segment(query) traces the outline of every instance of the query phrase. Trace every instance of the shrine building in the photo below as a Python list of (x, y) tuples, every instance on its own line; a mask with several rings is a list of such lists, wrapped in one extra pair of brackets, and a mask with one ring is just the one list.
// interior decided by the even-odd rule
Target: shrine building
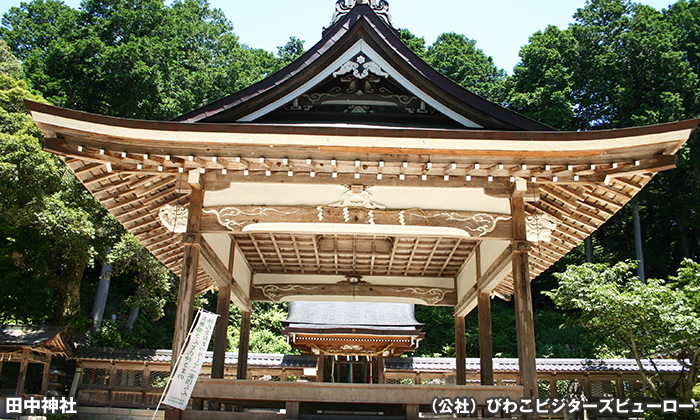
[[(355, 411), (366, 408), (414, 420), (434, 399), (473, 396), (481, 408), (490, 397), (536, 398), (537, 389), (531, 281), (604, 224), (647, 184), (656, 172), (676, 167), (677, 153), (699, 122), (694, 120), (625, 129), (562, 133), (474, 94), (439, 74), (402, 43), (385, 0), (338, 0), (334, 14), (320, 41), (294, 62), (256, 84), (171, 121), (141, 121), (91, 114), (27, 101), (27, 107), (45, 137), (44, 150), (58, 154), (92, 194), (165, 265), (181, 277), (172, 360), (176, 359), (192, 321), (195, 295), (216, 289), (219, 301), (211, 378), (197, 381), (191, 410), (168, 410), (171, 419), (262, 418), (270, 413), (220, 411), (228, 406), (286, 408), (285, 418), (295, 419), (321, 409)], [(453, 306), (456, 339), (456, 384), (430, 387), (369, 383), (264, 383), (245, 379), (252, 305), (254, 301), (369, 302)], [(493, 385), (490, 303), (495, 298), (515, 301), (520, 380), (516, 386)], [(228, 310), (231, 300), (243, 313), (237, 380), (223, 379)], [(466, 384), (464, 317), (475, 308), (479, 312), (480, 384)], [(289, 322), (288, 332), (310, 341), (299, 322)], [(290, 320), (303, 320), (304, 304), (295, 302)], [(384, 347), (370, 345), (372, 356)], [(317, 369), (325, 367), (321, 356)]]

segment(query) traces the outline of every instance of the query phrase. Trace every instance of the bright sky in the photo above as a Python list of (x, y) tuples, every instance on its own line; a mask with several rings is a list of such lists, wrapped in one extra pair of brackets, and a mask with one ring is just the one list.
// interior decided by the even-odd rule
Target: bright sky
[[(584, 6), (586, 0), (495, 0), (491, 1), (459, 0), (428, 1), (422, 0), (388, 0), (393, 21), (395, 27), (408, 29), (416, 35), (425, 37), (427, 45), (432, 44), (440, 33), (447, 32), (461, 33), (477, 41), (477, 46), (493, 58), (497, 66), (511, 72), (513, 67), (519, 60), (518, 54), (521, 46), (527, 43), (529, 36), (551, 24), (565, 29), (572, 20), (572, 16), (577, 9)], [(255, 1), (249, 0), (209, 0), (213, 7), (221, 8), (234, 26), (234, 31), (244, 44), (276, 53), (278, 46), (284, 45), (291, 36), (304, 40), (306, 50), (320, 40), (322, 27), (329, 25), (334, 9), (335, 0), (308, 0), (302, 1), (280, 0)], [(672, 0), (640, 0), (639, 2), (660, 9), (668, 7)], [(20, 4), (21, 0), (0, 0), (0, 12), (5, 13), (9, 8)], [(77, 8), (81, 0), (64, 0), (69, 5)]]

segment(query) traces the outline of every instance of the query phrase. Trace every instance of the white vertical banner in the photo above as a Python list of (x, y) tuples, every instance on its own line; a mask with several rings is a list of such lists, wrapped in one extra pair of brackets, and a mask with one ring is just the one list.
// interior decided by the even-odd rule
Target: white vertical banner
[(188, 344), (183, 352), (181, 353), (174, 371), (171, 378), (168, 391), (163, 403), (181, 410), (185, 409), (190, 398), (204, 361), (205, 353), (207, 351), (218, 315), (207, 311), (200, 310), (198, 313), (198, 319), (189, 336)]

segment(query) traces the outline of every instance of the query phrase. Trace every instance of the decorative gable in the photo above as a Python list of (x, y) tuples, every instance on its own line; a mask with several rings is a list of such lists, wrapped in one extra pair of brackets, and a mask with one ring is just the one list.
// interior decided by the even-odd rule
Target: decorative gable
[(232, 95), (176, 118), (179, 122), (242, 123), (327, 124), (332, 123), (427, 128), (459, 128), (514, 131), (552, 131), (550, 127), (499, 106), (461, 87), (432, 68), (401, 42), (398, 31), (391, 26), (387, 2), (372, 0), (338, 0), (332, 25), (325, 30), (322, 39), (294, 62), (265, 79)]
[(360, 52), (329, 75), (318, 85), (307, 92), (298, 96), (280, 108), (260, 118), (256, 122), (273, 123), (323, 122), (341, 122), (363, 124), (423, 127), (458, 128), (463, 127), (440, 112), (421, 98), (398, 83), (376, 62), (371, 60), (364, 52)]

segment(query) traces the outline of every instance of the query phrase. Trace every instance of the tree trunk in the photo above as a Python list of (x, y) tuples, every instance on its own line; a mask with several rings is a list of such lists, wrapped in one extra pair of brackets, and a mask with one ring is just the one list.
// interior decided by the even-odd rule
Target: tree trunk
[(130, 309), (127, 325), (127, 329), (131, 331), (133, 330), (133, 326), (137, 319), (140, 311), (140, 306), (135, 306)]
[(92, 317), (93, 323), (90, 332), (93, 332), (101, 326), (109, 290), (112, 270), (105, 260), (102, 264), (100, 279), (92, 312)]
[(643, 244), (642, 240), (641, 225), (638, 202), (637, 197), (634, 197), (630, 203), (631, 205), (630, 209), (633, 217), (633, 224), (635, 247), (635, 255), (638, 262), (637, 272), (639, 279), (642, 283), (646, 283), (646, 280), (644, 267)]
[(591, 235), (584, 239), (584, 245), (586, 261), (588, 263), (594, 263), (593, 245), (592, 240), (592, 235)]
[(80, 287), (85, 268), (85, 265), (69, 262), (61, 277), (55, 277), (51, 284), (55, 287), (56, 293), (56, 303), (52, 314), (48, 322), (50, 325), (61, 326), (66, 325), (74, 318), (80, 314)]
[(687, 219), (682, 209), (678, 205), (675, 208), (676, 219), (679, 232), (679, 236), (682, 258), (690, 258), (690, 248), (688, 234), (688, 226)]

